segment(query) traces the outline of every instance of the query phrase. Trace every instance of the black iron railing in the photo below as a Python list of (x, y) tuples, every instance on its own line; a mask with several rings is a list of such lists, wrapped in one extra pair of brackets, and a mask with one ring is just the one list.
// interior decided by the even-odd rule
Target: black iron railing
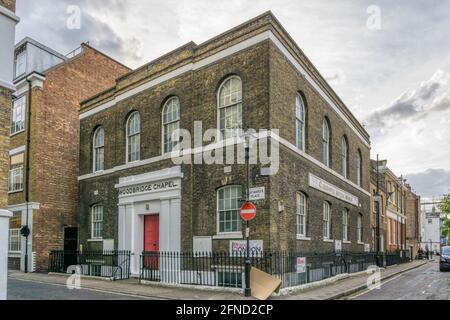
[[(242, 288), (244, 275), (245, 253), (235, 253), (231, 255), (227, 252), (205, 253), (151, 252), (144, 252), (141, 257), (141, 265), (140, 280), (176, 284), (241, 288)], [(284, 288), (315, 282), (342, 274), (366, 271), (369, 267), (377, 265), (377, 257), (375, 253), (352, 253), (348, 252), (336, 253), (302, 253), (280, 252), (251, 252), (251, 258), (252, 266), (280, 279)], [(396, 253), (395, 261), (390, 256), (386, 258), (391, 263), (399, 263), (406, 262), (406, 258), (401, 258), (400, 253)], [(306, 267), (304, 271), (299, 268), (298, 258), (306, 258)]]
[(106, 278), (110, 278), (114, 280), (129, 279), (130, 277), (130, 251), (55, 251), (51, 251), (50, 254), (48, 271), (56, 273), (72, 273), (78, 267), (81, 273), (81, 275)]

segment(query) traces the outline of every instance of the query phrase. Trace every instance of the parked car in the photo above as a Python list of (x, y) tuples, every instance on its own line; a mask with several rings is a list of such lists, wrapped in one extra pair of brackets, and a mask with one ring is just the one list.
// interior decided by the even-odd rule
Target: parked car
[(440, 259), (440, 271), (450, 271), (450, 246), (448, 246), (442, 248), (442, 253)]

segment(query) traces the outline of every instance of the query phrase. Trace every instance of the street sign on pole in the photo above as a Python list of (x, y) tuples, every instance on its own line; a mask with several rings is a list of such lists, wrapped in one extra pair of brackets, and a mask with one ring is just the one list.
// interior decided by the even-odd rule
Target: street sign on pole
[(253, 203), (249, 202), (247, 202), (241, 207), (240, 214), (241, 216), (244, 221), (250, 221), (254, 219), (256, 215), (256, 207)]

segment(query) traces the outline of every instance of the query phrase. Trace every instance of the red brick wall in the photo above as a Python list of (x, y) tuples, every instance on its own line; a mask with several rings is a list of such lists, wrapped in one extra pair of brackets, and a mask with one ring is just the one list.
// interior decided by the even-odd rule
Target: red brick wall
[(41, 203), (40, 210), (35, 212), (33, 218), (33, 250), (37, 255), (37, 264), (38, 270), (46, 270), (49, 250), (63, 249), (63, 235), (64, 227), (77, 227), (77, 214), (79, 158), (79, 102), (104, 90), (114, 85), (117, 77), (129, 71), (127, 68), (97, 52), (89, 47), (85, 47), (82, 55), (52, 69), (47, 73), (39, 104), (34, 97), (39, 97), (36, 87), (33, 93), (32, 140), (31, 148), (30, 201)]

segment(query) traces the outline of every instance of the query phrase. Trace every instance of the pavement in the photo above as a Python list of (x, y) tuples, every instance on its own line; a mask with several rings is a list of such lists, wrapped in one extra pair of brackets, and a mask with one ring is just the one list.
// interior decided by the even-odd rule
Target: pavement
[[(239, 292), (228, 292), (209, 289), (202, 289), (171, 287), (160, 286), (156, 284), (148, 285), (140, 285), (137, 279), (118, 281), (111, 281), (88, 278), (81, 278), (81, 290), (71, 290), (66, 287), (68, 276), (37, 273), (26, 274), (17, 272), (10, 272), (8, 280), (8, 299), (13, 300), (121, 300), (139, 300), (143, 299), (160, 300), (248, 300)], [(290, 295), (272, 297), (273, 300), (338, 300), (362, 292), (367, 289), (367, 280), (370, 275), (363, 274), (353, 275), (333, 283), (318, 287), (306, 289)], [(437, 262), (418, 261), (413, 262), (380, 270), (382, 282), (400, 275), (417, 269), (420, 275), (420, 269), (429, 265), (437, 265)], [(424, 281), (435, 281), (430, 278), (424, 278)]]

